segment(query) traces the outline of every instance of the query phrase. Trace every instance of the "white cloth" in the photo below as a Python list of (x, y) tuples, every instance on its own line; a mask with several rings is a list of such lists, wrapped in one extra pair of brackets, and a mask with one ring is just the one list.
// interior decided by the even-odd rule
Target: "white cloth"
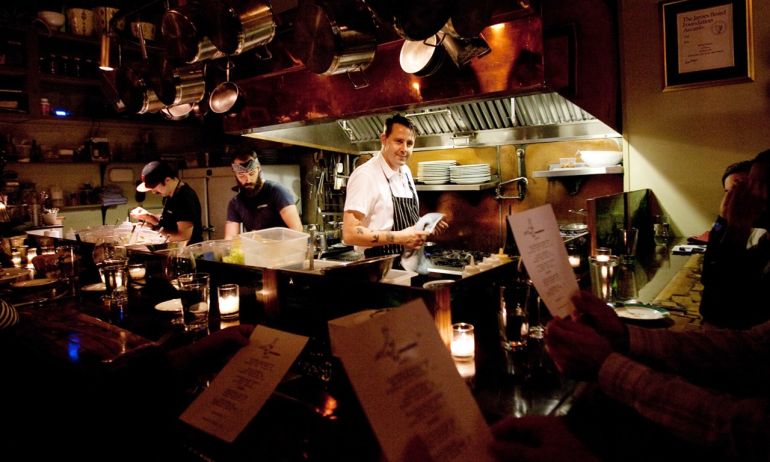
[[(398, 171), (391, 169), (380, 153), (353, 171), (347, 183), (344, 211), (354, 211), (363, 214), (362, 226), (374, 230), (391, 230), (394, 222), (393, 217), (394, 212), (391, 191), (398, 197), (413, 198), (414, 183), (410, 169), (407, 165), (401, 166)], [(363, 251), (364, 247), (355, 246), (357, 251)]]

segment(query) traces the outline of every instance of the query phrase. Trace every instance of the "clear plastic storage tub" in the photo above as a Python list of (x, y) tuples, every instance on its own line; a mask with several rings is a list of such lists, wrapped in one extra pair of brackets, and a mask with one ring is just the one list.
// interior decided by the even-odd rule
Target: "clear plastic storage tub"
[(246, 265), (268, 268), (293, 264), (301, 262), (306, 258), (309, 234), (295, 231), (287, 228), (275, 227), (266, 229), (244, 233), (240, 235), (244, 257), (244, 261)]

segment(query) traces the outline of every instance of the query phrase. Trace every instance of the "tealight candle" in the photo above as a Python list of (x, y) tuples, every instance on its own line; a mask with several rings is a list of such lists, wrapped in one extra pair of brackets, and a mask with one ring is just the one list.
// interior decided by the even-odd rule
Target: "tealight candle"
[(223, 284), (218, 287), (218, 296), (220, 317), (223, 319), (231, 319), (239, 316), (239, 286), (236, 284)]
[(19, 268), (21, 265), (21, 255), (19, 251), (13, 251), (12, 254), (12, 263), (14, 267)]
[(568, 257), (569, 263), (572, 268), (579, 268), (581, 263), (581, 259), (579, 255), (569, 255)]
[(475, 345), (474, 326), (467, 323), (457, 323), (452, 325), (453, 331), (453, 335), (451, 343), (451, 353), (454, 358), (458, 360), (470, 360), (474, 358), (475, 354)]
[(133, 264), (129, 265), (129, 275), (132, 280), (139, 280), (144, 278), (146, 274), (146, 270), (143, 264), (139, 263), (137, 264)]

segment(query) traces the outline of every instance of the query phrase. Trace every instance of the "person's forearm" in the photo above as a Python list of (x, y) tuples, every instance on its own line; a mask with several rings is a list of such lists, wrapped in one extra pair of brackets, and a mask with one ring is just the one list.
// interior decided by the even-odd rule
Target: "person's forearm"
[(599, 384), (603, 392), (615, 400), (631, 407), (648, 419), (692, 443), (725, 452), (736, 460), (770, 460), (770, 418), (767, 401), (762, 399), (739, 399), (727, 394), (718, 393), (692, 384), (675, 375), (658, 372), (615, 352), (606, 359), (599, 372)]
[(360, 225), (343, 230), (343, 240), (346, 244), (366, 247), (370, 247), (394, 244), (398, 245), (403, 243), (400, 238), (400, 233), (388, 230), (381, 231), (373, 230)]

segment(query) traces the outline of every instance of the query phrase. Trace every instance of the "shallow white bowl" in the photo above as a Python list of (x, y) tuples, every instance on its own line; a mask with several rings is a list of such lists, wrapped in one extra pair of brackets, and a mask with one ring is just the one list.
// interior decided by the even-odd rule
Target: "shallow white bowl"
[(45, 23), (49, 28), (57, 30), (61, 28), (64, 24), (65, 20), (65, 16), (61, 13), (52, 11), (39, 11), (36, 16)]
[(622, 159), (622, 151), (579, 151), (583, 163), (590, 167), (603, 167), (616, 165), (620, 163)]

